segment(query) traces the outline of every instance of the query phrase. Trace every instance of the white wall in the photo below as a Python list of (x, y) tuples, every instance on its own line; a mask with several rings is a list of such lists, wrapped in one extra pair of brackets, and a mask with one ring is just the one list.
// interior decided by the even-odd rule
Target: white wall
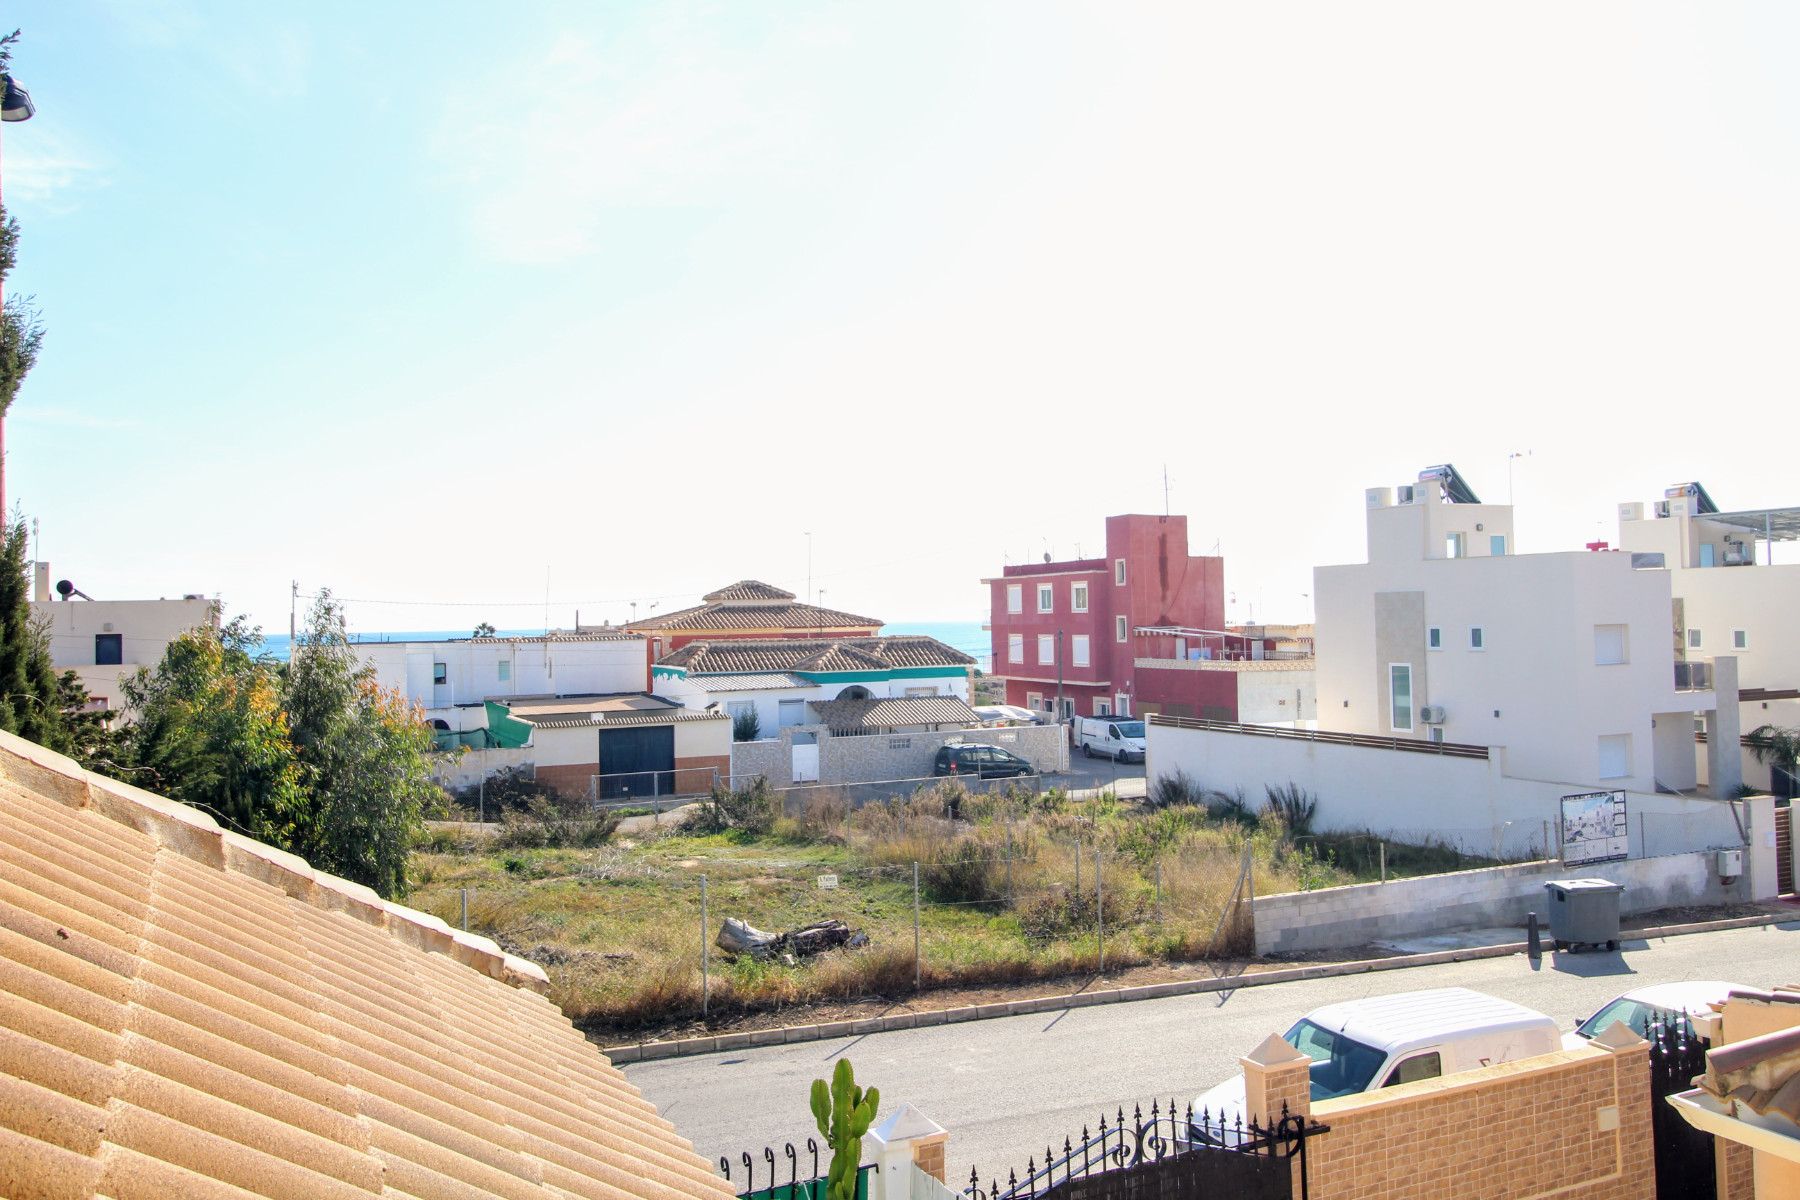
[(1248, 724), (1308, 722), (1316, 719), (1317, 709), (1315, 672), (1311, 668), (1303, 670), (1256, 671), (1237, 671), (1238, 722)]
[(967, 703), (971, 701), (968, 675), (962, 674), (933, 678), (908, 678), (868, 682), (832, 682), (811, 687), (749, 690), (745, 691), (709, 691), (703, 687), (705, 676), (697, 680), (684, 677), (661, 676), (654, 679), (653, 692), (691, 708), (703, 708), (709, 703), (718, 702), (722, 711), (732, 712), (732, 705), (745, 703), (753, 705), (758, 716), (760, 736), (770, 739), (779, 731), (779, 701), (797, 699), (810, 702), (832, 700), (852, 687), (863, 687), (876, 697), (904, 697), (909, 687), (935, 687), (938, 695), (954, 695)]
[[(31, 603), (32, 616), (46, 621), (53, 665), (59, 672), (73, 668), (92, 697), (105, 698), (112, 708), (123, 707), (118, 681), (135, 673), (142, 666), (154, 667), (160, 661), (169, 643), (186, 630), (217, 623), (216, 602), (202, 598), (148, 601), (51, 601)], [(121, 634), (122, 663), (116, 666), (95, 664), (95, 636), (104, 633)]]
[[(1675, 692), (1669, 576), (1664, 570), (1633, 571), (1628, 554), (1582, 552), (1451, 559), (1424, 557), (1439, 523), (1484, 524), (1479, 538), (1511, 522), (1493, 514), (1506, 506), (1413, 505), (1369, 510), (1370, 563), (1315, 569), (1319, 728), (1383, 736), (1428, 737), (1415, 711), (1424, 704), (1445, 706), (1444, 740), (1507, 748), (1508, 771), (1517, 776), (1653, 791), (1654, 782), (1653, 714), (1712, 709), (1712, 692)], [(1387, 673), (1391, 662), (1409, 662), (1413, 669), (1414, 730), (1396, 732), (1390, 721)], [(1599, 738), (1618, 733), (1632, 737), (1630, 775), (1601, 780)], [(1625, 625), (1629, 661), (1619, 665), (1596, 665), (1595, 626)], [(1386, 603), (1386, 624), (1377, 625), (1381, 594), (1416, 595), (1418, 602)], [(1443, 649), (1424, 650), (1426, 629), (1442, 629)], [(1469, 631), (1482, 628), (1484, 649), (1470, 649)]]
[[(1553, 832), (1560, 817), (1560, 797), (1590, 789), (1582, 784), (1509, 777), (1510, 753), (1497, 749), (1485, 760), (1318, 742), (1303, 738), (1180, 729), (1158, 724), (1153, 718), (1148, 724), (1147, 776), (1152, 780), (1180, 769), (1205, 788), (1244, 788), (1253, 805), (1264, 802), (1264, 786), (1295, 783), (1319, 798), (1315, 827), (1322, 830), (1366, 830), (1408, 841), (1441, 838), (1471, 853), (1520, 857), (1543, 853), (1546, 822)], [(1744, 844), (1730, 806), (1722, 802), (1632, 791), (1627, 800), (1633, 856), (1656, 855)]]
[(1726, 885), (1717, 873), (1715, 853), (1692, 852), (1676, 855), (1572, 867), (1554, 860), (1303, 892), (1256, 896), (1254, 904), (1256, 950), (1259, 955), (1350, 948), (1381, 940), (1437, 934), (1460, 929), (1525, 926), (1529, 912), (1537, 912), (1549, 944), (1547, 881), (1571, 878), (1604, 878), (1623, 885), (1622, 915), (1668, 907), (1735, 903), (1758, 899), (1757, 882), (1749, 873)]
[[(645, 642), (638, 636), (616, 635), (547, 640), (539, 638), (418, 642), (365, 642), (352, 644), (360, 661), (374, 666), (381, 686), (396, 687), (439, 719), (452, 719), (442, 711), (458, 705), (480, 704), (484, 699), (529, 695), (603, 694), (648, 691)], [(433, 664), (440, 662), (447, 666), (447, 684), (433, 685)], [(510, 680), (499, 679), (500, 663), (510, 664)], [(485, 726), (485, 717), (468, 728)]]

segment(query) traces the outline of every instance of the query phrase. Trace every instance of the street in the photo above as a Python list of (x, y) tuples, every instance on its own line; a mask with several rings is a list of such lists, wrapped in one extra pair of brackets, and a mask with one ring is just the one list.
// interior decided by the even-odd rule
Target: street
[(949, 1130), (949, 1180), (956, 1189), (966, 1186), (971, 1166), (999, 1177), (1118, 1107), (1173, 1097), (1179, 1105), (1239, 1070), (1237, 1059), (1314, 1007), (1364, 996), (1451, 986), (1468, 987), (1533, 1007), (1555, 1018), (1565, 1031), (1621, 991), (1653, 983), (1712, 978), (1762, 987), (1800, 982), (1800, 922), (1775, 926), (1625, 943), (1619, 953), (1547, 956), (1536, 971), (1522, 955), (1015, 1017), (630, 1065), (625, 1073), (710, 1161), (728, 1154), (741, 1187), (740, 1154), (749, 1150), (763, 1172), (762, 1148), (770, 1144), (785, 1164), (782, 1144), (791, 1140), (803, 1155), (807, 1135), (817, 1136), (807, 1105), (811, 1080), (828, 1077), (837, 1057), (849, 1055), (861, 1085), (879, 1087), (883, 1117), (907, 1101)]
[(1126, 797), (1142, 797), (1144, 784), (1129, 782), (1144, 780), (1146, 768), (1144, 763), (1119, 763), (1103, 758), (1086, 758), (1078, 748), (1070, 751), (1068, 772), (1044, 777), (1045, 786), (1059, 786), (1071, 791), (1085, 791), (1091, 789), (1115, 789), (1116, 794)]

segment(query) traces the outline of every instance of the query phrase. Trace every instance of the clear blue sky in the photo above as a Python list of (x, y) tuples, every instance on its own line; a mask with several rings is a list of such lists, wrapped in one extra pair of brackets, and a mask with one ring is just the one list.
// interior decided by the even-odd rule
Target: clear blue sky
[(1361, 558), (1361, 491), (1451, 459), (1488, 499), (1504, 499), (1514, 450), (1522, 550), (1566, 549), (1611, 532), (1613, 505), (1698, 477), (1727, 508), (1795, 502), (1796, 361), (1800, 17), (1783, 5), (1310, 5), (340, 3), (276, 6), (180, 0), (28, 0), (6, 12), (26, 36), (14, 64), (40, 115), (5, 129), (0, 180), (26, 235), (13, 288), (36, 294), (50, 328), (44, 356), (8, 422), (9, 497), (43, 522), (42, 556), (92, 594), (121, 599), (201, 590), (284, 630), (289, 579), (356, 598), (442, 603), (350, 607), (362, 630), (539, 625), (548, 570), (553, 622), (626, 616), (748, 575), (805, 589), (808, 530), (825, 603), (898, 621), (982, 617), (980, 579), (1006, 562), (1097, 547), (1106, 513), (1161, 510), (1163, 465), (1200, 551), (1221, 544), (1239, 616), (1304, 617), (1312, 564)]

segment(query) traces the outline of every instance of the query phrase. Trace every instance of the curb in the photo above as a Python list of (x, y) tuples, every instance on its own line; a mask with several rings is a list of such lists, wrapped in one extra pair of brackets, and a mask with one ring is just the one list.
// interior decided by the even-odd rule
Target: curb
[[(627, 1044), (601, 1049), (614, 1066), (660, 1059), (857, 1036), (938, 1025), (1202, 993), (1523, 954), (1527, 942), (1505, 944), (1286, 969), (1211, 979), (1186, 980), (862, 1019), (760, 1030), (661, 1042)], [(1625, 930), (1620, 940), (1644, 940), (1800, 921), (1800, 914), (1773, 914)]]

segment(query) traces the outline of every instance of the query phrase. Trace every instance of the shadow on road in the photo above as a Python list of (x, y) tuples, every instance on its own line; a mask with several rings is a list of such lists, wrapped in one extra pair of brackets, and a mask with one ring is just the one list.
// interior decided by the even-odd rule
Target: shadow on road
[(1639, 942), (1621, 942), (1621, 951), (1587, 953), (1555, 952), (1552, 957), (1554, 971), (1583, 978), (1592, 978), (1619, 975), (1634, 975), (1639, 973), (1623, 959), (1622, 950), (1647, 950), (1647, 944)]

